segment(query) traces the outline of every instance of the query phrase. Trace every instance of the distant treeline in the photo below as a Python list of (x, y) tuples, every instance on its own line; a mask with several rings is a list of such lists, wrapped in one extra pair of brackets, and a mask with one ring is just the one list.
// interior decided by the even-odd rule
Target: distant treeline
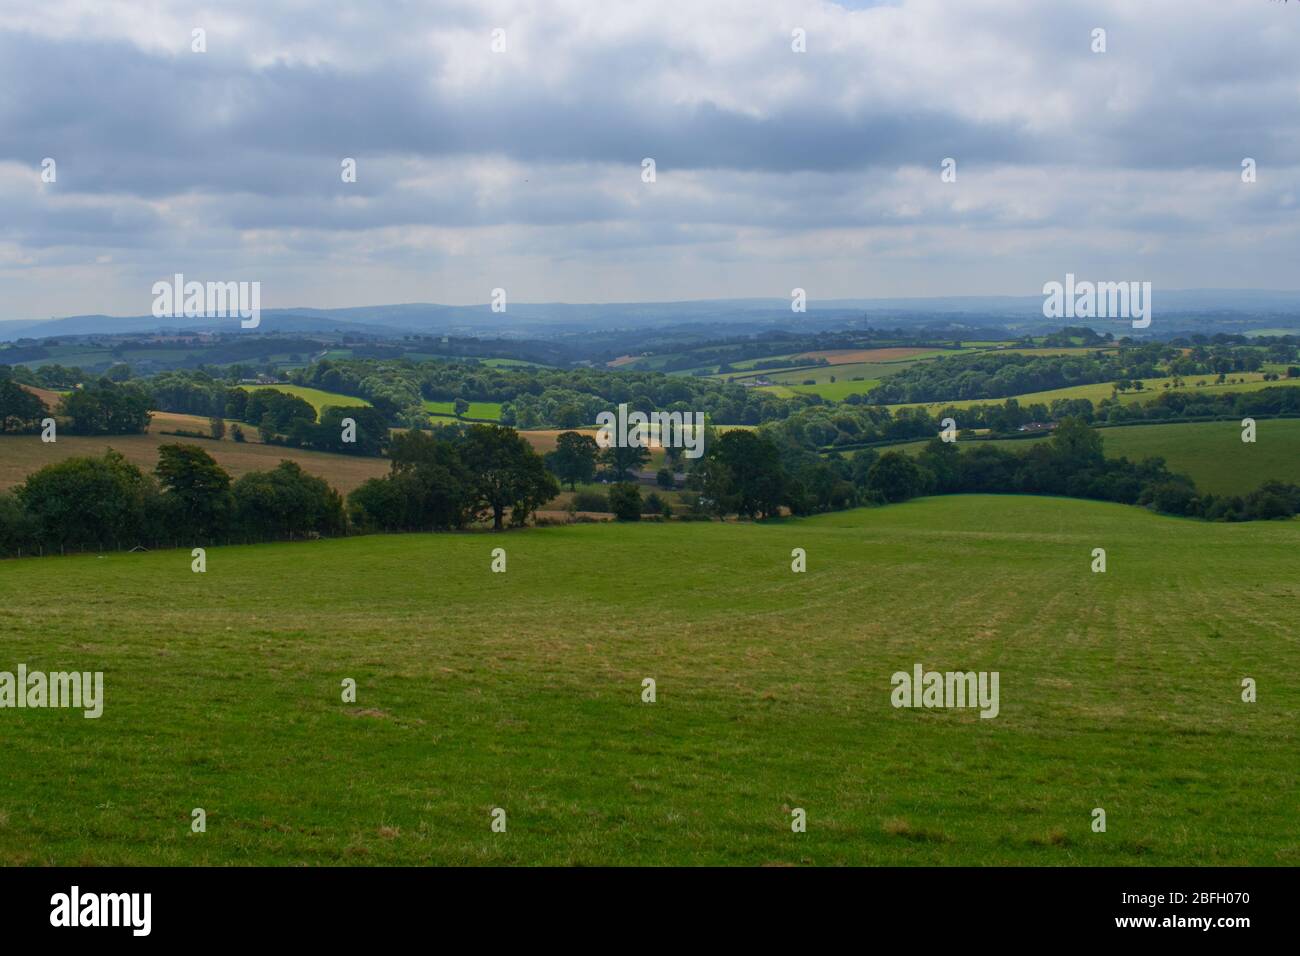
[[(865, 396), (874, 404), (896, 404), (997, 398), (1103, 382), (1137, 382), (1142, 379), (1203, 375), (1210, 376), (1259, 371), (1267, 360), (1282, 363), (1296, 361), (1296, 346), (1280, 343), (1263, 348), (1248, 346), (1197, 346), (1184, 349), (1157, 343), (1102, 352), (1048, 356), (1006, 352), (981, 353), (940, 358), (912, 366), (882, 382)], [(1291, 376), (1300, 376), (1300, 367)]]
[(522, 428), (576, 428), (590, 426), (598, 414), (625, 402), (639, 411), (701, 411), (718, 423), (753, 424), (782, 419), (797, 409), (820, 400), (813, 395), (784, 399), (769, 393), (711, 379), (646, 372), (595, 369), (493, 368), (477, 364), (434, 362), (341, 360), (319, 362), (290, 376), (295, 383), (365, 398), (388, 414), (392, 422), (410, 427), (427, 427), (428, 416), (423, 404), (424, 400), (501, 403), (501, 424)]
[(453, 529), (489, 519), (500, 530), (508, 518), (513, 525), (523, 525), (539, 506), (559, 493), (559, 485), (529, 444), (512, 429), (479, 425), (439, 429), (438, 436), (412, 431), (393, 439), (391, 474), (365, 482), (345, 499), (324, 480), (307, 474), (295, 462), (283, 461), (274, 469), (246, 474), (235, 481), (201, 446), (181, 443), (161, 445), (155, 471), (147, 474), (111, 448), (102, 456), (73, 457), (37, 470), (11, 492), (0, 494), (0, 555), (57, 553), (61, 550), (106, 549), (255, 541), (372, 531)]
[[(136, 384), (120, 384), (104, 378), (64, 395), (56, 412), (63, 420), (60, 426), (65, 433), (83, 435), (132, 434), (145, 432), (150, 420), (150, 395), (146, 389)], [(0, 374), (0, 432), (29, 433), (39, 431), (41, 420), (50, 414), (42, 400), (22, 387), (17, 380)]]
[[(915, 459), (899, 451), (888, 451), (878, 457), (868, 471), (869, 490), (892, 502), (929, 494), (974, 493), (1048, 494), (1101, 500), (1144, 506), (1160, 513), (1222, 521), (1239, 521), (1293, 517), (1300, 509), (1300, 485), (1271, 481), (1246, 496), (1201, 494), (1190, 477), (1170, 472), (1161, 457), (1138, 462), (1103, 457), (1101, 436), (1079, 419), (1066, 419), (1048, 440), (1017, 451), (983, 443), (961, 453), (955, 444), (933, 439)], [(856, 455), (873, 455), (873, 449)]]
[[(389, 425), (384, 415), (375, 408), (360, 406), (322, 408), (318, 423), (316, 408), (301, 398), (269, 387), (250, 391), (228, 386), (201, 373), (169, 372), (148, 380), (119, 383), (105, 377), (68, 392), (59, 403), (60, 429), (68, 434), (85, 435), (141, 434), (148, 429), (151, 409), (242, 421), (257, 429), (263, 442), (344, 454), (382, 456), (389, 442)], [(0, 432), (36, 432), (47, 413), (43, 402), (12, 379), (0, 378)], [(345, 430), (344, 419), (351, 419), (351, 425)]]
[(931, 437), (940, 432), (942, 419), (952, 417), (960, 430), (988, 429), (995, 435), (1013, 435), (1023, 425), (1075, 417), (1088, 422), (1115, 424), (1146, 421), (1159, 422), (1268, 416), (1300, 417), (1300, 386), (1285, 385), (1249, 391), (1209, 393), (1190, 388), (1163, 390), (1144, 403), (1127, 403), (1107, 398), (1096, 404), (1087, 399), (1058, 399), (1048, 403), (1021, 403), (1016, 400), (958, 408), (949, 406), (930, 412), (923, 408), (897, 409), (863, 404), (859, 396), (850, 396), (842, 405), (805, 408), (782, 421), (763, 426), (777, 438), (809, 450), (845, 447)]
[(921, 495), (963, 493), (1048, 494), (1140, 505), (1167, 514), (1231, 521), (1293, 516), (1300, 507), (1300, 486), (1271, 481), (1246, 497), (1201, 494), (1190, 477), (1171, 472), (1160, 457), (1137, 462), (1104, 457), (1101, 436), (1081, 419), (1066, 417), (1048, 440), (1014, 450), (983, 444), (959, 454), (958, 445), (934, 438), (917, 458), (898, 451), (859, 450), (847, 457), (835, 451), (820, 457), (814, 448), (793, 440), (792, 433), (775, 427), (754, 432), (730, 431), (717, 438), (688, 477), (688, 486), (700, 492), (699, 508), (758, 517), (776, 515), (782, 506), (799, 515), (862, 505), (903, 501)]
[[(475, 425), (403, 433), (392, 439), (390, 474), (364, 482), (345, 499), (325, 482), (290, 462), (234, 480), (200, 446), (183, 444), (161, 445), (157, 467), (148, 475), (112, 449), (98, 457), (71, 458), (42, 468), (0, 499), (0, 554), (13, 555), (84, 549), (239, 542), (356, 532), (450, 530), (491, 519), (494, 529), (522, 525), (560, 490), (557, 480), (527, 442), (513, 428)], [(711, 437), (706, 454), (690, 467), (686, 517), (735, 515), (757, 518), (838, 510), (864, 504), (893, 503), (928, 494), (973, 493), (1051, 494), (1139, 505), (1167, 514), (1231, 521), (1293, 517), (1300, 508), (1300, 485), (1269, 481), (1247, 496), (1200, 494), (1189, 477), (1171, 472), (1160, 457), (1137, 462), (1103, 457), (1101, 437), (1081, 419), (1069, 418), (1045, 441), (1017, 451), (984, 444), (964, 452), (936, 438), (914, 459), (898, 451), (860, 450), (847, 458), (834, 452), (825, 459), (762, 432), (735, 430)], [(610, 503), (620, 518), (639, 518), (641, 496), (633, 484), (611, 488)]]
[[(822, 399), (807, 394), (784, 400), (768, 392), (710, 379), (666, 375), (656, 372), (621, 372), (586, 368), (567, 370), (525, 367), (494, 368), (477, 363), (431, 361), (353, 359), (336, 361), (324, 360), (290, 374), (291, 383), (367, 400), (389, 427), (430, 428), (425, 400), (501, 403), (501, 424), (524, 428), (578, 428), (593, 425), (598, 414), (625, 402), (640, 411), (701, 411), (722, 423), (754, 424), (781, 419), (804, 407), (821, 403)], [(248, 392), (209, 370), (175, 370), (134, 382), (151, 396), (152, 407), (160, 411), (236, 419), (260, 428), (262, 406), (246, 404)], [(297, 419), (316, 421), (311, 405), (299, 399), (292, 412), (273, 414), (273, 440), (304, 443), (311, 440), (303, 428), (295, 435), (290, 425)]]

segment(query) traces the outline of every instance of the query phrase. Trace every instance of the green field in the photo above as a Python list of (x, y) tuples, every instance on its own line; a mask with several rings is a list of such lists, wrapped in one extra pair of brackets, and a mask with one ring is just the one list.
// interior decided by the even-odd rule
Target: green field
[[(1167, 378), (1142, 379), (1144, 387), (1141, 391), (1131, 390), (1114, 396), (1112, 382), (1095, 383), (1013, 396), (1021, 405), (1040, 403), (1048, 405), (1058, 399), (1088, 399), (1096, 404), (1102, 400), (1114, 397), (1126, 404), (1149, 402), (1167, 391), (1163, 386), (1173, 380)], [(1300, 380), (1263, 381), (1263, 373), (1240, 372), (1231, 374), (1229, 379), (1245, 379), (1240, 382), (1227, 381), (1223, 384), (1214, 384), (1214, 375), (1184, 377), (1184, 386), (1176, 391), (1189, 394), (1214, 396), (1226, 393), (1258, 390), (1271, 387), (1300, 385)], [(949, 407), (966, 408), (976, 405), (1006, 403), (1008, 397), (943, 402), (907, 403), (886, 406), (892, 409), (913, 408), (925, 408), (933, 412)]]
[(832, 377), (838, 382), (857, 377), (870, 378), (879, 380), (918, 363), (914, 361), (893, 363), (854, 363), (836, 366), (824, 366), (807, 368), (791, 372), (778, 371), (766, 373), (762, 373), (762, 377), (779, 384), (798, 385), (810, 379), (819, 384), (828, 383)]
[(241, 385), (243, 389), (250, 392), (265, 388), (270, 388), (302, 398), (315, 408), (318, 416), (323, 408), (331, 406), (344, 407), (370, 406), (370, 402), (365, 399), (303, 386), (289, 385)]
[(1132, 460), (1155, 456), (1164, 457), (1172, 470), (1190, 474), (1201, 490), (1218, 494), (1242, 494), (1254, 490), (1268, 480), (1279, 480), (1300, 484), (1300, 420), (1294, 419), (1258, 420), (1255, 444), (1241, 442), (1242, 429), (1239, 422), (1186, 423), (1101, 429), (1106, 454), (1112, 457), (1126, 456)]
[(736, 374), (717, 375), (713, 377), (723, 380), (750, 381), (761, 378), (780, 384), (799, 384), (810, 378), (818, 384), (828, 382), (832, 376), (838, 381), (857, 377), (883, 379), (916, 365), (932, 360), (924, 357), (886, 362), (857, 362), (835, 365), (794, 367), (790, 369), (774, 369)]
[[(1191, 476), (1201, 492), (1245, 495), (1271, 479), (1300, 484), (1300, 419), (1272, 419), (1257, 421), (1256, 443), (1241, 442), (1242, 428), (1237, 421), (1198, 422), (1099, 428), (1105, 454), (1111, 458), (1125, 457), (1136, 462), (1149, 457), (1163, 457), (1171, 470)], [(1020, 451), (1042, 438), (959, 443), (964, 450), (990, 443)], [(909, 453), (918, 453), (928, 442), (922, 441), (895, 446)]]
[[(499, 421), (501, 413), (501, 404), (490, 402), (470, 402), (465, 418), (470, 419), (481, 419), (491, 421)], [(424, 407), (433, 417), (446, 417), (455, 418), (454, 402), (450, 401), (441, 402), (425, 400)]]
[(480, 360), (482, 365), (494, 368), (546, 368), (550, 367), (541, 363), (524, 360), (508, 358), (490, 358)]
[[(1294, 624), (1300, 521), (1221, 525), (1162, 517), (1124, 506), (1052, 498), (955, 496), (778, 523), (578, 525), (510, 533), (383, 536), (208, 550), (206, 575), (191, 573), (189, 551), (7, 561), (0, 576), (0, 668), (103, 670), (106, 705), (98, 721), (67, 710), (0, 710), (0, 864), (875, 864), (1298, 865), (1300, 810), (1294, 797), (1300, 704), (1300, 644)], [(890, 677), (915, 665), (1000, 673), (1000, 715), (985, 721), (972, 710), (893, 709)], [(1109, 573), (1089, 573), (1092, 548), (1108, 549)], [(507, 548), (508, 573), (489, 573), (491, 548)], [(791, 548), (807, 549), (808, 573), (790, 573)], [(791, 808), (807, 810), (807, 833), (791, 833)], [(1240, 701), (1245, 676), (1258, 681), (1258, 703)], [(507, 810), (508, 832), (490, 832), (490, 812)], [(657, 680), (657, 703), (640, 702), (644, 677)], [(194, 807), (207, 811), (207, 833), (189, 831)], [(340, 702), (342, 679), (357, 680), (357, 702)], [(1090, 832), (1094, 807), (1106, 809), (1107, 833)]]
[(836, 382), (825, 382), (810, 386), (801, 385), (775, 386), (764, 390), (770, 391), (777, 388), (786, 388), (795, 393), (814, 394), (831, 401), (841, 401), (851, 394), (865, 394), (881, 383), (879, 379), (869, 379), (858, 381), (837, 378)]

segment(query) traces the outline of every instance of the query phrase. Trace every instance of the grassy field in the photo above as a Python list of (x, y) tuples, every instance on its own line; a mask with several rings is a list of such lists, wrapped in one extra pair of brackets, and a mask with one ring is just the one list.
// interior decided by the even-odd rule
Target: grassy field
[[(1214, 396), (1227, 393), (1300, 385), (1300, 380), (1263, 381), (1263, 373), (1238, 372), (1228, 378), (1243, 381), (1214, 384), (1214, 375), (1185, 377), (1184, 386), (1176, 391), (1190, 394)], [(1112, 397), (1112, 382), (1103, 382), (1011, 396), (1022, 405), (1037, 403), (1049, 404), (1058, 399), (1088, 399), (1095, 404)], [(1144, 388), (1140, 391), (1130, 391), (1114, 396), (1126, 404), (1149, 402), (1167, 391), (1163, 386), (1172, 380), (1168, 378), (1143, 379)], [(982, 404), (999, 404), (1007, 402), (1008, 398), (996, 398), (945, 402), (907, 403), (886, 406), (892, 409), (913, 408), (925, 408), (933, 412), (947, 407), (964, 408)], [(1206, 385), (1196, 385), (1203, 380)]]
[[(1234, 421), (1181, 423), (1116, 427), (1098, 429), (1107, 457), (1127, 457), (1134, 462), (1150, 457), (1163, 457), (1171, 470), (1189, 475), (1201, 491), (1217, 494), (1248, 494), (1270, 479), (1300, 484), (1300, 419), (1276, 419), (1258, 421), (1256, 443), (1242, 443), (1240, 423)], [(1024, 449), (1034, 442), (1045, 440), (1045, 437), (1015, 440), (993, 440), (987, 443), (1014, 449)], [(896, 446), (901, 450), (915, 455), (928, 443), (923, 441)], [(966, 451), (985, 443), (965, 442), (960, 445)]]
[(370, 406), (370, 402), (363, 398), (330, 392), (314, 388), (292, 385), (261, 386), (257, 385), (241, 385), (243, 389), (250, 392), (264, 388), (270, 388), (302, 398), (315, 408), (318, 418), (322, 409), (329, 406), (346, 407)]
[(869, 379), (857, 381), (837, 378), (835, 382), (824, 382), (809, 386), (801, 385), (775, 386), (771, 388), (783, 388), (796, 393), (815, 394), (831, 401), (841, 401), (851, 394), (866, 394), (881, 383), (879, 379)]
[[(28, 474), (44, 466), (70, 457), (102, 454), (110, 447), (118, 451), (143, 470), (150, 471), (157, 465), (159, 445), (170, 443), (194, 443), (204, 449), (229, 473), (236, 478), (251, 471), (269, 470), (285, 459), (296, 461), (305, 471), (325, 479), (344, 495), (369, 478), (389, 473), (389, 463), (386, 459), (334, 454), (262, 444), (257, 441), (257, 427), (244, 423), (227, 421), (227, 436), (221, 441), (196, 439), (162, 433), (177, 430), (208, 432), (208, 418), (155, 411), (147, 434), (138, 435), (84, 436), (59, 435), (55, 443), (42, 443), (38, 435), (0, 435), (0, 491), (23, 482)], [(233, 442), (229, 429), (238, 423), (248, 440), (242, 443)]]
[(1191, 475), (1201, 490), (1218, 494), (1240, 494), (1250, 492), (1269, 479), (1300, 483), (1300, 419), (1277, 419), (1257, 421), (1256, 443), (1241, 442), (1242, 429), (1239, 422), (1188, 423), (1112, 428), (1100, 430), (1106, 454), (1115, 457), (1124, 456), (1133, 460), (1155, 456), (1164, 457), (1171, 469)]
[[(916, 864), (1300, 864), (1300, 811), (1294, 798), (1300, 691), (1300, 643), (1294, 625), (1300, 521), (1215, 526), (1102, 503), (1026, 497), (947, 497), (774, 524), (576, 525), (512, 533), (388, 536), (208, 550), (207, 574), (191, 574), (188, 551), (8, 561), (0, 574), (0, 659), (6, 668), (103, 670), (105, 713), (96, 721), (66, 710), (0, 711), (0, 864)], [(893, 709), (890, 677), (920, 661), (926, 668), (998, 671), (1001, 714), (985, 721), (973, 711)], [(1089, 573), (1091, 548), (1108, 549), (1109, 573)], [(508, 573), (489, 573), (491, 548), (507, 548)], [(791, 548), (807, 548), (808, 573), (790, 573)], [(1244, 676), (1258, 680), (1258, 703), (1240, 701)], [(791, 833), (791, 808), (807, 810), (807, 833)], [(1107, 833), (1090, 832), (1092, 808), (1107, 810)], [(657, 703), (640, 702), (644, 677), (657, 680)], [(207, 833), (189, 831), (194, 807), (207, 811)], [(490, 832), (494, 807), (507, 810), (507, 833)], [(357, 680), (357, 702), (340, 702), (342, 679)]]
[[(469, 419), (479, 419), (493, 421), (499, 421), (501, 413), (501, 404), (490, 402), (471, 402), (465, 417)], [(450, 401), (441, 402), (424, 400), (424, 408), (430, 412), (431, 416), (441, 418), (455, 418), (454, 402)]]
[(763, 379), (781, 384), (798, 384), (808, 379), (820, 383), (829, 381), (831, 377), (841, 380), (856, 377), (883, 379), (929, 360), (924, 357), (886, 362), (862, 362), (833, 365), (793, 367), (789, 369), (772, 369), (736, 374), (730, 373), (712, 376), (721, 380), (742, 382)]
[(546, 364), (531, 361), (509, 358), (489, 358), (480, 360), (484, 366), (495, 368), (549, 368)]

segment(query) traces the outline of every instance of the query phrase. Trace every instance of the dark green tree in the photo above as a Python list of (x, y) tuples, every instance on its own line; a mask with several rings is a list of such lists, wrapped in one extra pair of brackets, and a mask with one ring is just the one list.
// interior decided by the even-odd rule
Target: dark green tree
[(0, 379), (0, 432), (17, 432), (30, 431), (39, 428), (39, 422), (46, 414), (45, 405), (40, 398), (11, 379)]
[(637, 484), (624, 482), (611, 485), (609, 493), (609, 502), (611, 511), (619, 521), (639, 521), (641, 516), (642, 501), (640, 489)]
[(615, 481), (621, 482), (628, 479), (631, 471), (641, 467), (650, 460), (650, 453), (647, 447), (635, 445), (612, 445), (600, 452), (599, 460), (608, 470)]
[(164, 444), (159, 447), (159, 459), (155, 472), (164, 490), (163, 502), (178, 531), (201, 536), (214, 536), (223, 530), (230, 511), (230, 494), (231, 478), (207, 452), (194, 444)]
[(470, 474), (476, 511), (482, 515), (492, 514), (494, 530), (503, 530), (505, 510), (512, 507), (512, 524), (521, 525), (538, 506), (559, 494), (559, 485), (527, 441), (512, 428), (488, 425), (473, 425), (464, 434), (460, 441), (461, 458)]
[(904, 453), (896, 451), (885, 452), (871, 467), (867, 477), (867, 487), (869, 491), (878, 495), (887, 502), (901, 502), (924, 493), (925, 487), (922, 471), (912, 459)]
[(41, 540), (49, 546), (110, 546), (147, 540), (156, 529), (151, 519), (159, 513), (157, 489), (152, 480), (118, 452), (110, 449), (101, 457), (75, 457), (47, 466), (32, 474), (17, 488), (17, 497), (36, 525)]
[(571, 489), (575, 489), (578, 482), (587, 483), (593, 480), (595, 474), (599, 448), (594, 438), (574, 431), (567, 431), (558, 435), (556, 449), (547, 456), (548, 467), (562, 481), (568, 483)]

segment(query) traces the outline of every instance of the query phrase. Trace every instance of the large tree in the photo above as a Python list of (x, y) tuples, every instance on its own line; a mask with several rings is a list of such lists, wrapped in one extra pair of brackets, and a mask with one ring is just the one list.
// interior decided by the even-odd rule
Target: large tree
[(151, 516), (156, 513), (157, 490), (151, 479), (119, 453), (110, 449), (102, 457), (74, 457), (45, 467), (30, 475), (17, 490), (18, 499), (36, 524), (40, 538), (49, 545), (79, 546), (120, 544), (150, 539), (152, 535)]
[(422, 431), (409, 431), (395, 436), (390, 449), (391, 475), (368, 482), (350, 496), (349, 503), (360, 522), (388, 529), (430, 530), (462, 527), (474, 508), (472, 481), (456, 444)]
[(644, 465), (651, 457), (648, 448), (638, 445), (610, 445), (601, 452), (600, 460), (610, 472), (613, 479), (617, 482), (627, 481), (631, 471)]
[(512, 428), (489, 425), (473, 425), (465, 432), (460, 443), (461, 457), (470, 474), (476, 509), (481, 515), (492, 514), (494, 531), (504, 527), (505, 509), (512, 508), (512, 524), (521, 525), (535, 509), (559, 493), (559, 485), (527, 441)]
[(599, 447), (592, 436), (573, 431), (567, 431), (558, 435), (556, 449), (547, 456), (548, 467), (560, 480), (569, 484), (572, 490), (578, 482), (588, 483), (594, 478), (599, 451)]
[(778, 447), (770, 438), (745, 430), (733, 430), (724, 433), (712, 442), (699, 470), (703, 479), (701, 487), (705, 495), (714, 502), (715, 510), (733, 512), (742, 516), (759, 518), (779, 514), (780, 506), (790, 500), (789, 479), (782, 464)]
[(11, 379), (1, 379), (0, 384), (0, 432), (33, 430), (39, 427), (39, 422), (46, 412), (44, 403), (37, 395), (29, 391)]
[(869, 469), (867, 477), (867, 489), (876, 493), (887, 502), (900, 502), (924, 493), (926, 489), (926, 475), (910, 457), (899, 451), (890, 451), (883, 454)]
[(98, 382), (68, 393), (62, 401), (61, 410), (68, 420), (68, 430), (75, 434), (131, 434), (146, 432), (150, 419), (151, 396), (143, 388), (133, 383), (117, 384), (103, 377)]
[(325, 480), (308, 474), (295, 462), (285, 460), (272, 470), (245, 474), (233, 484), (232, 491), (236, 512), (236, 524), (245, 534), (256, 537), (284, 537), (312, 532), (326, 534), (343, 531), (345, 524), (342, 498)]
[(221, 531), (229, 514), (231, 477), (206, 451), (194, 444), (166, 444), (159, 447), (159, 459), (155, 472), (164, 490), (163, 499), (176, 523), (177, 529), (193, 535), (212, 536)]

